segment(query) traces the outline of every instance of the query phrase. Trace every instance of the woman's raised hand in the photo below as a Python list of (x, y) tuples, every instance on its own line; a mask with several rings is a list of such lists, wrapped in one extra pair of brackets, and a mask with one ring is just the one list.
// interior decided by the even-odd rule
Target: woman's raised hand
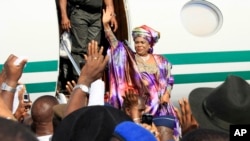
[(107, 9), (105, 9), (107, 10), (103, 9), (103, 13), (102, 20), (104, 27), (105, 25), (109, 25), (109, 24), (111, 20), (114, 15), (113, 15), (111, 10)]

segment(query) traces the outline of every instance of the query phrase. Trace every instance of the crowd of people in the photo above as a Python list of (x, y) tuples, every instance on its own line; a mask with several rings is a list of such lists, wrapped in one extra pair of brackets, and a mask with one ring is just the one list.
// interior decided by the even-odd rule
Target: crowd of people
[[(76, 84), (69, 85), (69, 90), (71, 94), (66, 104), (59, 104), (58, 99), (54, 96), (45, 95), (38, 98), (33, 102), (24, 103), (22, 97), (25, 92), (25, 87), (18, 91), (19, 99), (19, 104), (14, 112), (12, 108), (14, 99), (15, 89), (19, 82), (26, 60), (24, 60), (18, 65), (14, 65), (15, 60), (19, 58), (14, 55), (9, 56), (4, 65), (1, 75), (1, 93), (0, 102), (1, 110), (0, 114), (3, 126), (0, 127), (1, 140), (13, 140), (17, 139), (30, 140), (53, 140), (57, 141), (66, 140), (114, 140), (128, 141), (137, 140), (155, 140), (159, 141), (168, 140), (200, 140), (205, 138), (207, 140), (229, 140), (229, 125), (221, 126), (226, 124), (217, 124), (216, 120), (211, 120), (210, 118), (220, 119), (221, 122), (236, 124), (247, 124), (249, 117), (247, 113), (249, 105), (241, 106), (245, 103), (249, 103), (249, 94), (250, 86), (245, 80), (237, 76), (230, 75), (223, 83), (216, 88), (199, 88), (195, 89), (190, 93), (189, 100), (182, 98), (179, 102), (180, 109), (174, 107), (177, 118), (180, 123), (181, 127), (182, 138), (176, 138), (174, 131), (176, 118), (172, 115), (152, 116), (151, 123), (144, 122), (143, 115), (147, 108), (146, 98), (142, 95), (138, 95), (134, 89), (128, 89), (123, 97), (122, 109), (117, 108), (108, 103), (96, 105), (88, 106), (88, 100), (97, 93), (88, 94), (87, 90), (80, 87), (81, 86), (89, 87), (92, 83), (101, 77), (102, 73), (109, 61), (109, 56), (102, 56), (103, 49), (98, 49), (96, 40), (89, 43), (89, 54), (85, 56), (86, 64), (81, 70), (81, 74)], [(237, 115), (228, 111), (246, 113)], [(213, 116), (206, 114), (209, 109)], [(63, 107), (58, 109), (54, 107)], [(55, 114), (59, 112), (63, 114)], [(204, 102), (206, 107), (204, 109)], [(6, 127), (14, 129), (7, 129)], [(7, 134), (6, 132), (12, 130)], [(230, 103), (234, 101), (234, 104)]]
[[(81, 57), (74, 57), (80, 69), (80, 74), (71, 81), (68, 81), (65, 85), (67, 93), (71, 94), (67, 97), (56, 92), (54, 96), (48, 95), (44, 95), (32, 101), (24, 101), (24, 96), (26, 92), (25, 84), (19, 81), (22, 75), (24, 66), (28, 61), (24, 59), (18, 64), (13, 63), (19, 58), (13, 54), (10, 54), (3, 66), (0, 76), (0, 140), (9, 141), (17, 140), (28, 141), (81, 141), (85, 140), (90, 141), (202, 141), (229, 141), (229, 126), (235, 124), (249, 124), (250, 115), (248, 111), (250, 108), (250, 86), (245, 80), (238, 76), (229, 75), (222, 84), (215, 88), (199, 88), (195, 89), (189, 94), (189, 98), (184, 98), (179, 100), (179, 105), (173, 105), (171, 101), (171, 93), (174, 83), (174, 76), (171, 72), (172, 66), (171, 62), (162, 56), (153, 53), (153, 49), (160, 38), (160, 32), (146, 25), (135, 27), (132, 31), (135, 52), (126, 42), (119, 41), (114, 34), (118, 26), (115, 17), (114, 9), (112, 0), (104, 0), (106, 7), (102, 11), (103, 5), (103, 0), (89, 1), (85, 1), (84, 5), (74, 1), (70, 3), (65, 0), (59, 0), (61, 16), (61, 23), (62, 29), (72, 34), (73, 47), (72, 54)], [(105, 56), (104, 54), (104, 48), (99, 46), (100, 41), (99, 34), (102, 26), (110, 46)], [(102, 80), (104, 72), (108, 66), (109, 77), (105, 82)], [(109, 89), (105, 90), (104, 83), (109, 83)], [(68, 8), (68, 4), (73, 5), (73, 9)], [(14, 100), (19, 100), (16, 106)], [(88, 22), (94, 23), (90, 27)], [(23, 85), (18, 89), (16, 88), (20, 85)], [(84, 27), (79, 27), (80, 23)], [(84, 62), (82, 66), (79, 65)]]
[[(1, 109), (0, 113), (2, 125), (7, 125), (0, 127), (0, 140), (15, 140), (20, 139), (29, 141), (33, 140), (46, 141), (52, 140), (56, 141), (71, 140), (91, 140), (95, 141), (112, 140), (131, 141), (137, 140), (141, 141), (150, 140), (150, 141), (177, 140), (208, 140), (229, 140), (229, 128), (230, 124), (247, 124), (249, 117), (247, 113), (248, 105), (242, 106), (242, 99), (246, 101), (244, 103), (248, 103), (250, 86), (245, 80), (237, 76), (230, 75), (221, 85), (216, 88), (198, 88), (193, 90), (189, 96), (189, 100), (184, 98), (179, 101), (180, 108), (174, 107), (176, 116), (170, 115), (150, 116), (145, 120), (144, 117), (147, 106), (146, 98), (142, 95), (140, 95), (133, 89), (126, 90), (123, 100), (122, 109), (116, 108), (109, 103), (99, 104), (89, 106), (87, 101), (99, 93), (93, 93), (89, 94), (88, 91), (80, 86), (85, 86), (89, 87), (92, 83), (101, 77), (102, 73), (109, 61), (109, 56), (102, 56), (103, 49), (98, 49), (96, 40), (89, 43), (89, 54), (85, 56), (86, 64), (81, 70), (81, 74), (77, 82), (69, 85), (70, 96), (66, 104), (60, 104), (56, 96), (46, 95), (39, 97), (33, 102), (23, 103), (23, 95), (26, 91), (24, 86), (18, 93), (19, 104), (14, 112), (12, 108), (15, 94), (15, 88), (19, 83), (26, 60), (24, 60), (18, 65), (13, 65), (17, 57), (11, 54), (6, 61), (2, 70), (0, 79), (1, 84), (0, 103)], [(176, 118), (180, 123), (182, 137), (176, 138), (174, 132)], [(230, 123), (226, 126), (220, 126), (226, 124), (217, 124), (215, 120), (209, 120), (209, 118), (221, 119), (219, 121)], [(242, 115), (236, 115), (230, 112), (231, 111), (246, 113)], [(209, 110), (215, 115), (211, 117), (205, 113)], [(206, 109), (203, 108), (204, 101), (206, 104)], [(232, 104), (233, 99), (236, 104)], [(222, 107), (222, 111), (217, 107)]]

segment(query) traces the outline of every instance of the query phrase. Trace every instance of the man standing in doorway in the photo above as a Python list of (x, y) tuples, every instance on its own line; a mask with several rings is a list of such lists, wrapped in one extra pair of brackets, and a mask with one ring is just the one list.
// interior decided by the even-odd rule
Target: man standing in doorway
[[(102, 26), (102, 11), (103, 7), (106, 9), (110, 9), (112, 12), (113, 10), (112, 15), (113, 17), (110, 23), (113, 28), (114, 31), (116, 31), (118, 27), (118, 24), (115, 16), (113, 0), (59, 0), (60, 16), (61, 14), (60, 20), (61, 28), (63, 31), (67, 31), (71, 33), (72, 44), (71, 53), (79, 68), (81, 68), (85, 63), (84, 56), (82, 55), (87, 53), (87, 45), (91, 40), (95, 40), (100, 44), (101, 40)], [(77, 80), (78, 75), (76, 71), (74, 70), (75, 79)]]

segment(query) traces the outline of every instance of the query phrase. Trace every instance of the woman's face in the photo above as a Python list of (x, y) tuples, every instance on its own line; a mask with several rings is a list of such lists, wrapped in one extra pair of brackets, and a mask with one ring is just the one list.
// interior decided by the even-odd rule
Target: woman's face
[(150, 44), (149, 43), (145, 38), (141, 37), (136, 37), (134, 41), (135, 43), (134, 42), (135, 46), (135, 50), (138, 55), (142, 56), (146, 56), (148, 53), (149, 48), (150, 50)]

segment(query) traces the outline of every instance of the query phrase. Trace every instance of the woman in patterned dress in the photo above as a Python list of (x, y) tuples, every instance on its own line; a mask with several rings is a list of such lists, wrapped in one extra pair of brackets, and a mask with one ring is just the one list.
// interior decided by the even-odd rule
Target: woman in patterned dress
[[(174, 79), (171, 73), (172, 66), (170, 62), (165, 58), (161, 55), (153, 54), (153, 47), (157, 42), (160, 37), (160, 33), (157, 31), (146, 25), (134, 28), (132, 32), (133, 39), (135, 52), (124, 42), (118, 41), (113, 32), (109, 24), (110, 20), (114, 15), (107, 9), (103, 11), (103, 24), (106, 38), (109, 41), (110, 47), (108, 51), (108, 55), (110, 55), (109, 70), (109, 74), (110, 96), (108, 102), (115, 107), (121, 109), (122, 104), (123, 100), (122, 96), (124, 96), (126, 91), (130, 89), (135, 89), (141, 95), (147, 98), (147, 112), (155, 116), (168, 115), (172, 115), (176, 117), (176, 114), (174, 111), (174, 107), (170, 100), (171, 92), (174, 83)], [(175, 136), (179, 136), (181, 133), (178, 119), (176, 118), (176, 127), (174, 131)]]

